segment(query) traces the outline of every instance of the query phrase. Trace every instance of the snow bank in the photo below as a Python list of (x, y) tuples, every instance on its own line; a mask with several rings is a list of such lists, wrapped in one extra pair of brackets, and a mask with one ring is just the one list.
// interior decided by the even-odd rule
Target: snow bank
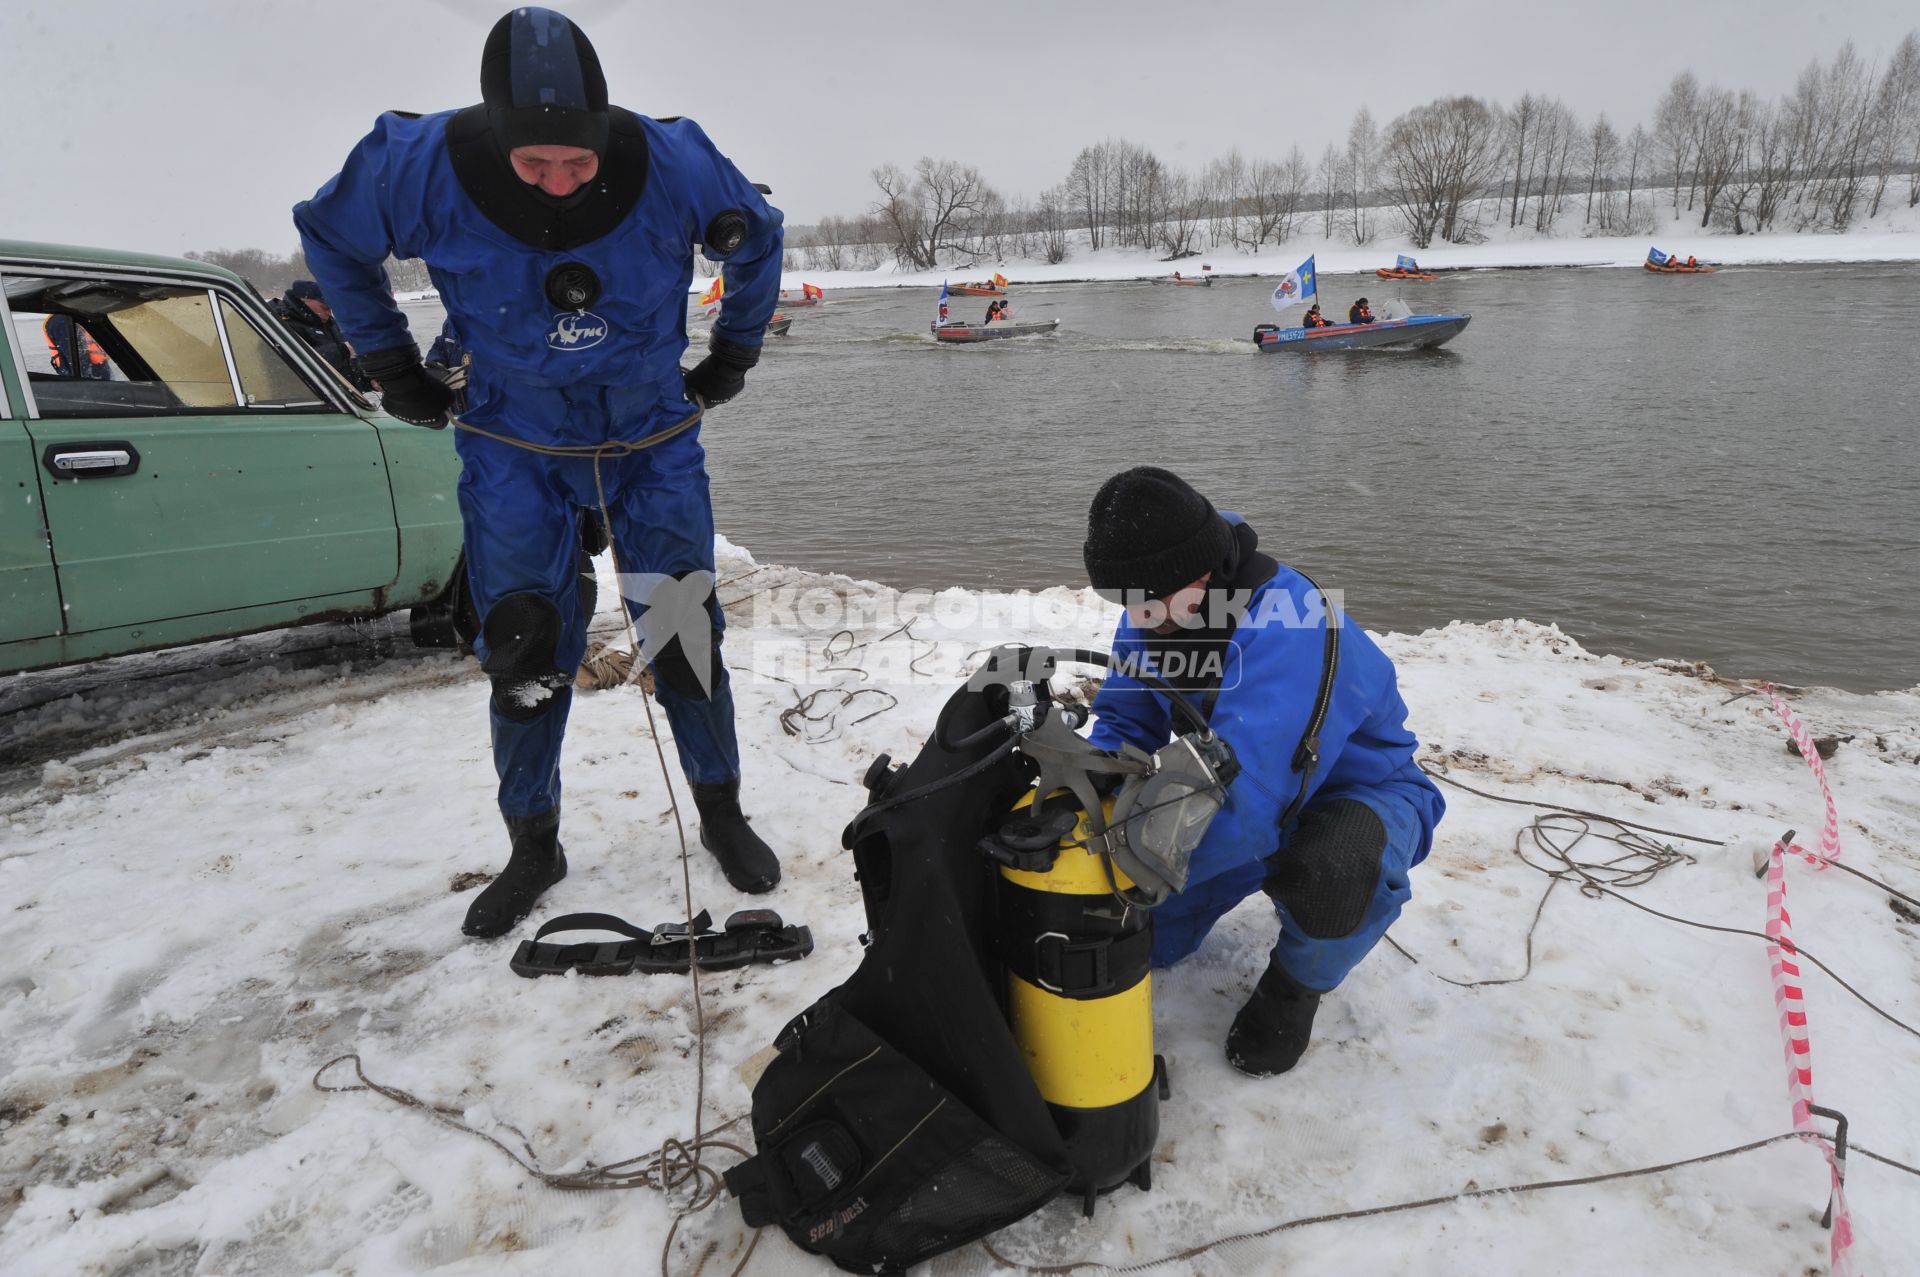
[[(1191, 276), (1210, 264), (1214, 275), (1279, 277), (1313, 255), (1322, 274), (1370, 274), (1378, 268), (1393, 266), (1398, 253), (1412, 254), (1427, 269), (1484, 269), (1526, 267), (1587, 267), (1640, 268), (1652, 245), (1674, 255), (1727, 265), (1920, 261), (1920, 210), (1894, 206), (1873, 222), (1843, 234), (1774, 232), (1737, 236), (1700, 228), (1697, 215), (1663, 216), (1652, 234), (1581, 237), (1576, 213), (1562, 218), (1576, 229), (1544, 237), (1527, 228), (1488, 227), (1488, 242), (1472, 245), (1439, 244), (1416, 250), (1404, 236), (1383, 234), (1362, 248), (1346, 240), (1305, 233), (1251, 255), (1226, 247), (1174, 262), (1163, 261), (1164, 253), (1133, 249), (1086, 250), (1083, 239), (1068, 260), (1053, 265), (1037, 260), (992, 261), (925, 272), (898, 272), (889, 267), (871, 271), (788, 271), (781, 286), (797, 290), (804, 281), (828, 288), (877, 287), (938, 287), (942, 281), (981, 280), (999, 269), (1017, 283), (1129, 280), (1169, 276), (1176, 268)], [(1375, 209), (1375, 225), (1399, 226), (1399, 218), (1391, 209)], [(1318, 214), (1300, 219), (1307, 233), (1317, 228)], [(693, 291), (700, 292), (710, 281), (697, 279)]]
[[(0, 825), (7, 963), (0, 967), (0, 1271), (13, 1274), (650, 1272), (674, 1208), (656, 1193), (564, 1194), (535, 1186), (495, 1149), (367, 1094), (317, 1095), (312, 1072), (341, 1052), (561, 1171), (650, 1151), (693, 1130), (695, 1021), (683, 977), (519, 980), (505, 966), (514, 941), (469, 942), (457, 930), (473, 890), (503, 856), (484, 727), (486, 683), (452, 656), (340, 677), (336, 704), (304, 700), (285, 717), (211, 707), (192, 739), (62, 759)], [(1219, 1046), (1272, 941), (1272, 915), (1255, 901), (1230, 916), (1193, 959), (1155, 978), (1157, 1037), (1173, 1076), (1151, 1194), (1122, 1189), (1088, 1221), (1063, 1201), (995, 1239), (1001, 1252), (1028, 1262), (1135, 1263), (1288, 1218), (1657, 1163), (1764, 1138), (1791, 1125), (1763, 944), (1689, 929), (1561, 887), (1545, 905), (1526, 980), (1471, 989), (1444, 983), (1520, 976), (1544, 879), (1513, 851), (1532, 813), (1449, 790), (1450, 811), (1394, 938), (1417, 963), (1384, 945), (1324, 1004), (1308, 1056), (1288, 1077), (1255, 1082), (1230, 1070)], [(788, 877), (769, 903), (815, 929), (819, 951), (805, 962), (706, 979), (706, 1129), (745, 1114), (755, 1065), (782, 1022), (855, 966), (863, 914), (838, 832), (862, 802), (857, 779), (877, 752), (909, 757), (979, 648), (1016, 636), (1066, 645), (1103, 642), (1113, 617), (1091, 593), (895, 595), (883, 588), (764, 565), (722, 545), (749, 813), (784, 856)], [(1759, 928), (1765, 903), (1749, 850), (1821, 819), (1818, 795), (1762, 702), (1698, 669), (1593, 656), (1551, 627), (1512, 621), (1387, 636), (1428, 762), (1477, 788), (1725, 839), (1628, 894), (1659, 910), (1730, 927)], [(1798, 1274), (1824, 1266), (1824, 1167), (1814, 1150), (1790, 1143), (1662, 1176), (1298, 1229), (1156, 1271)], [(568, 741), (565, 839), (573, 871), (535, 914), (604, 908), (643, 924), (680, 916), (679, 845), (638, 691), (581, 695)], [(1849, 862), (1912, 893), (1920, 880), (1920, 694), (1806, 691), (1795, 702), (1819, 735), (1851, 735), (1830, 763)], [(1920, 1163), (1920, 1042), (1809, 973), (1817, 1091), (1869, 1149)], [(1798, 939), (1894, 1016), (1920, 1022), (1920, 930), (1858, 879), (1791, 867)], [(1920, 1242), (1920, 1180), (1855, 1157), (1850, 1186), (1864, 1272), (1902, 1272)], [(672, 1271), (729, 1272), (748, 1238), (725, 1201), (682, 1224)], [(743, 905), (694, 843), (693, 894), (718, 914)], [(828, 1272), (769, 1232), (749, 1273)], [(931, 1266), (939, 1274), (995, 1270), (978, 1247)], [(838, 687), (793, 715), (806, 687)]]

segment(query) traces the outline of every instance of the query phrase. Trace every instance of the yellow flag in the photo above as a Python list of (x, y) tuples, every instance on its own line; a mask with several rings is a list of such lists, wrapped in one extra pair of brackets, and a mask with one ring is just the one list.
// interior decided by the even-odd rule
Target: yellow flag
[(996, 272), (993, 276), (993, 282), (1000, 287), (1007, 287), (1009, 282), (1003, 274)]
[(703, 306), (711, 305), (717, 302), (722, 298), (724, 289), (724, 276), (716, 276), (712, 284), (700, 298), (699, 304)]

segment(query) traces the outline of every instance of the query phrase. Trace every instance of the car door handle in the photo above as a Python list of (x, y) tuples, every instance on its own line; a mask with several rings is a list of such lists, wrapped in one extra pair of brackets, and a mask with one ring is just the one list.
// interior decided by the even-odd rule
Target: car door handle
[(138, 471), (140, 456), (131, 443), (123, 441), (104, 441), (48, 446), (43, 453), (43, 465), (56, 478), (76, 480), (134, 474)]

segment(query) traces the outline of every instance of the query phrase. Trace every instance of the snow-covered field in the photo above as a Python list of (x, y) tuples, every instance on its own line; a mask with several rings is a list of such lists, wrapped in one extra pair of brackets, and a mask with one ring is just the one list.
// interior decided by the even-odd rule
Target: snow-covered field
[[(1671, 215), (1663, 206), (1653, 233), (1624, 236), (1582, 236), (1577, 200), (1554, 234), (1541, 236), (1527, 226), (1512, 230), (1498, 224), (1486, 228), (1486, 242), (1472, 245), (1439, 244), (1416, 250), (1400, 231), (1399, 215), (1390, 208), (1372, 209), (1373, 223), (1383, 229), (1370, 244), (1357, 248), (1347, 236), (1323, 237), (1318, 214), (1302, 217), (1289, 241), (1251, 255), (1225, 246), (1171, 263), (1163, 252), (1128, 249), (1087, 250), (1082, 230), (1068, 259), (1056, 265), (1037, 260), (982, 261), (972, 266), (956, 265), (929, 272), (900, 272), (887, 265), (872, 271), (787, 271), (782, 287), (798, 289), (804, 281), (830, 288), (939, 286), (940, 282), (982, 279), (1000, 269), (1016, 283), (1142, 279), (1169, 275), (1176, 269), (1193, 276), (1208, 264), (1215, 275), (1279, 277), (1313, 255), (1321, 274), (1371, 274), (1377, 268), (1394, 266), (1396, 254), (1412, 254), (1429, 269), (1482, 269), (1524, 267), (1587, 267), (1640, 268), (1651, 245), (1671, 254), (1725, 265), (1747, 265), (1920, 260), (1920, 210), (1903, 207), (1903, 198), (1889, 201), (1879, 218), (1844, 233), (1767, 233), (1737, 236), (1700, 228), (1698, 214)], [(694, 292), (702, 291), (710, 281), (696, 278)]]
[[(340, 1053), (559, 1171), (650, 1152), (695, 1128), (696, 1056), (690, 988), (684, 976), (520, 980), (506, 966), (514, 941), (470, 942), (457, 929), (479, 879), (503, 860), (484, 726), (485, 682), (452, 656), (344, 672), (333, 684), (308, 670), (287, 713), (258, 712), (286, 692), (210, 693), (193, 730), (58, 760), (0, 816), (0, 1271), (10, 1275), (653, 1272), (680, 1195), (558, 1192), (535, 1184), (494, 1147), (367, 1093), (319, 1094), (313, 1072)], [(1520, 977), (1544, 878), (1514, 853), (1534, 813), (1448, 789), (1449, 813), (1394, 938), (1418, 963), (1384, 945), (1322, 1007), (1314, 1046), (1292, 1075), (1252, 1081), (1227, 1067), (1220, 1042), (1271, 944), (1272, 915), (1256, 901), (1233, 913), (1192, 960), (1155, 978), (1157, 1036), (1173, 1077), (1150, 1194), (1121, 1189), (1088, 1221), (1062, 1201), (994, 1239), (999, 1253), (1026, 1263), (1135, 1264), (1290, 1219), (1532, 1181), (1574, 1178), (1711, 1153), (1791, 1127), (1765, 945), (1752, 938), (1694, 930), (1561, 886), (1544, 905), (1525, 980), (1470, 989), (1444, 982)], [(877, 752), (908, 758), (980, 648), (1009, 638), (1099, 645), (1113, 616), (1091, 593), (918, 596), (906, 633), (889, 590), (767, 566), (722, 546), (749, 813), (784, 856), (788, 875), (769, 903), (814, 929), (819, 950), (805, 962), (705, 979), (705, 1130), (745, 1114), (753, 1072), (778, 1027), (857, 963), (862, 910), (838, 832), (861, 804), (860, 775)], [(1729, 844), (1672, 844), (1694, 857), (1623, 893), (1664, 913), (1758, 930), (1766, 901), (1750, 857), (1791, 825), (1810, 843), (1823, 814), (1817, 790), (1764, 701), (1701, 670), (1591, 655), (1553, 629), (1512, 621), (1386, 636), (1429, 764), (1488, 792), (1610, 813)], [(1802, 1274), (1826, 1271), (1825, 1165), (1812, 1147), (1793, 1142), (1665, 1174), (1299, 1228), (1156, 1268), (1169, 1273)], [(534, 915), (605, 909), (645, 925), (681, 915), (679, 844), (638, 690), (582, 694), (573, 711), (563, 832), (573, 871)], [(1830, 763), (1848, 863), (1920, 895), (1920, 689), (1866, 695), (1810, 690), (1792, 698), (1818, 735), (1850, 735)], [(1867, 1149), (1920, 1164), (1920, 1040), (1809, 971), (1816, 1092)], [(1920, 1023), (1920, 930), (1866, 882), (1789, 867), (1797, 939), (1894, 1018)], [(1849, 1183), (1862, 1272), (1911, 1273), (1920, 1247), (1920, 1179), (1855, 1156)], [(681, 1224), (669, 1271), (731, 1272), (749, 1237), (726, 1199)], [(750, 1259), (750, 1274), (829, 1271), (769, 1230)], [(695, 843), (693, 895), (718, 915), (742, 905)], [(794, 676), (805, 657), (828, 693), (781, 725), (803, 689), (750, 671)], [(933, 1263), (937, 1274), (999, 1271), (979, 1246)]]

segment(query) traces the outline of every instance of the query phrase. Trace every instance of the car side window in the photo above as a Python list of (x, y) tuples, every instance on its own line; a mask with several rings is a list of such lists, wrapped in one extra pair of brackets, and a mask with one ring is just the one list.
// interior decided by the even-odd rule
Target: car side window
[(252, 408), (306, 408), (326, 406), (325, 402), (239, 310), (222, 296), (219, 303), (223, 323), (246, 404)]
[(70, 379), (106, 381), (116, 379), (125, 380), (125, 374), (118, 371), (86, 323), (67, 314), (15, 314), (15, 323), (22, 354), (29, 372)]
[(6, 294), (26, 361), (28, 378), (40, 417), (51, 419), (224, 414), (326, 408), (326, 402), (232, 302), (200, 286), (135, 279), (33, 278), (8, 276)]

